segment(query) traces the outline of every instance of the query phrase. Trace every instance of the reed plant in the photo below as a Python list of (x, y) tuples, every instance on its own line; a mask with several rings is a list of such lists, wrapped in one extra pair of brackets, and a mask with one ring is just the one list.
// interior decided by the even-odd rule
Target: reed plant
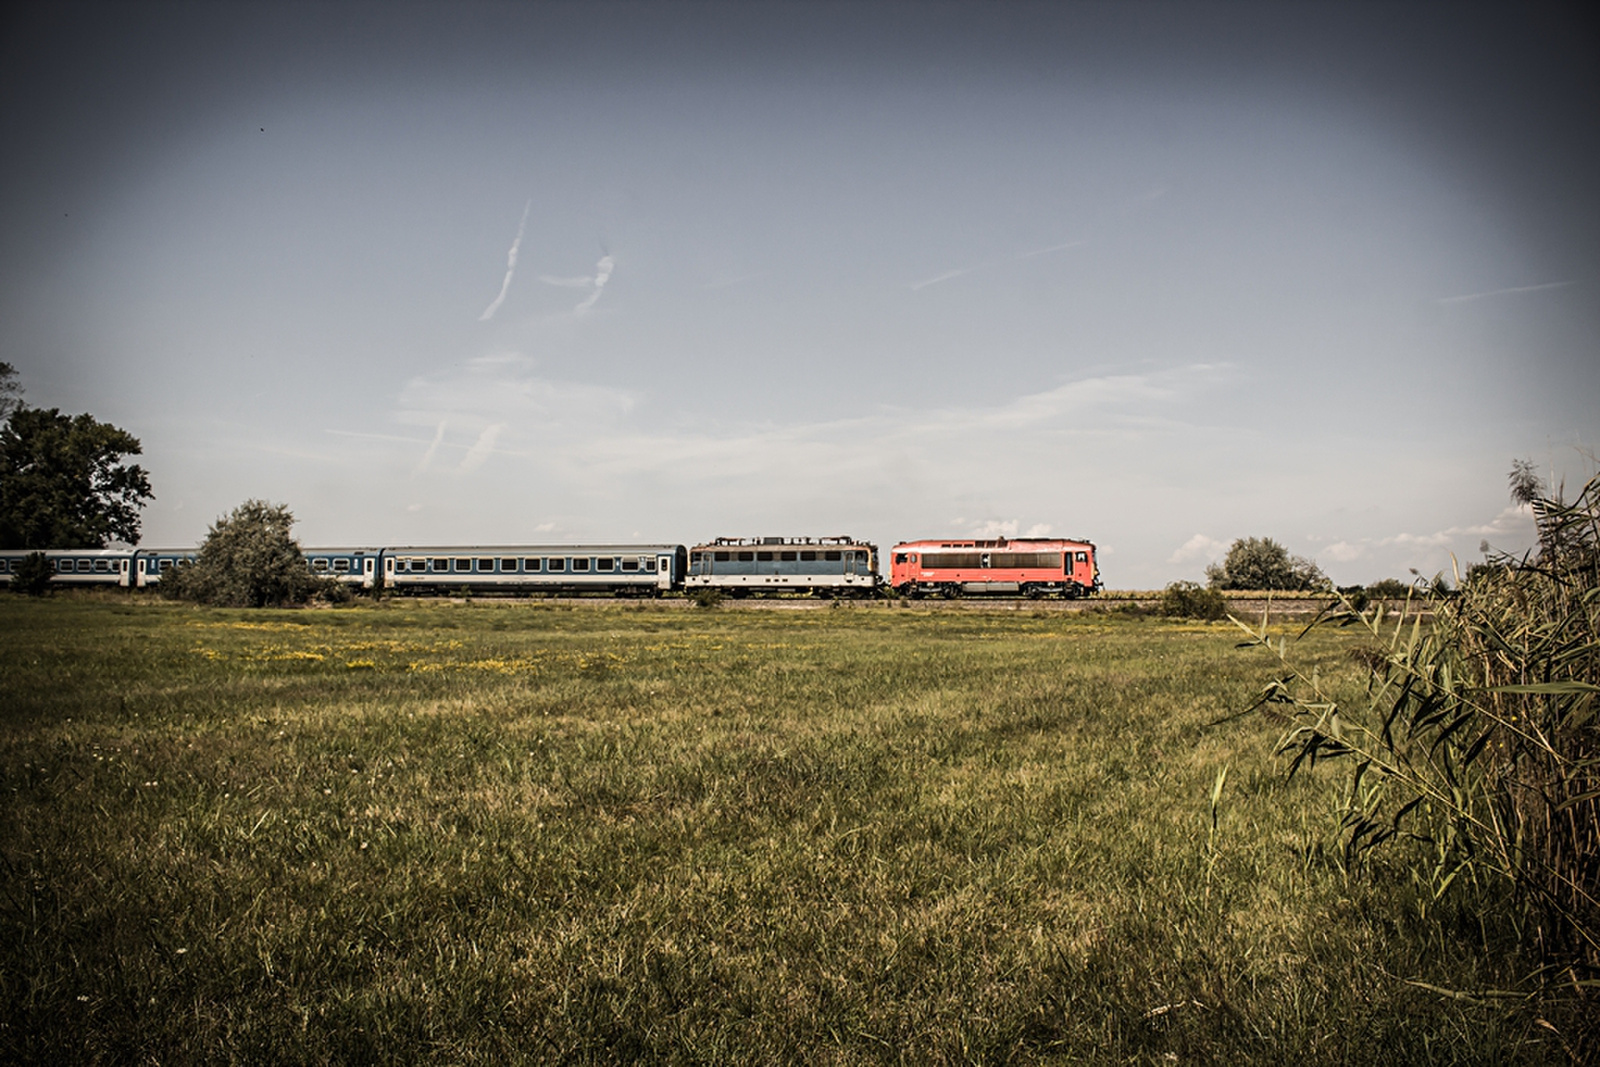
[[(1290, 759), (1289, 775), (1335, 760), (1349, 769), (1339, 827), (1343, 862), (1352, 869), (1384, 856), (1398, 856), (1434, 903), (1468, 886), (1518, 928), (1538, 965), (1523, 992), (1536, 998), (1558, 994), (1591, 1005), (1600, 984), (1600, 695), (1600, 476), (1591, 479), (1571, 502), (1540, 485), (1521, 464), (1513, 472), (1513, 496), (1531, 507), (1539, 535), (1539, 548), (1519, 558), (1495, 553), (1463, 582), (1421, 582), (1401, 610), (1390, 614), (1381, 604), (1360, 612), (1343, 596), (1311, 625), (1361, 628), (1369, 640), (1356, 652), (1370, 675), (1365, 689), (1353, 699), (1294, 661), (1288, 640), (1241, 622), (1252, 645), (1270, 648), (1285, 668), (1263, 691), (1261, 705), (1288, 717), (1278, 749)], [(1593, 1024), (1572, 1038), (1576, 1048), (1598, 1036)]]

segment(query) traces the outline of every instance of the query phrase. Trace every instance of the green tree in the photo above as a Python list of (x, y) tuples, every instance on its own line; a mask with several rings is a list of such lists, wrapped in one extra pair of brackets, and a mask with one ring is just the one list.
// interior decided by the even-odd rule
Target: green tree
[(294, 518), (287, 507), (252, 498), (212, 524), (194, 562), (179, 565), (163, 575), (160, 587), (165, 596), (218, 606), (243, 607), (283, 606), (303, 603), (320, 594), (328, 593), (336, 583), (311, 574), (299, 545), (290, 534)]
[(23, 391), (20, 386), (16, 369), (8, 362), (0, 361), (0, 422), (4, 422), (21, 404), (21, 398)]
[(1223, 561), (1207, 567), (1208, 584), (1215, 589), (1278, 590), (1310, 590), (1330, 587), (1328, 580), (1313, 560), (1291, 556), (1285, 548), (1270, 538), (1251, 538), (1235, 539)]
[(55, 409), (41, 409), (18, 404), (0, 430), (0, 548), (98, 548), (115, 539), (136, 545), (140, 535), (140, 510), (152, 496), (147, 474), (139, 465), (122, 463), (123, 457), (143, 452), (138, 438), (87, 414), (68, 416)]

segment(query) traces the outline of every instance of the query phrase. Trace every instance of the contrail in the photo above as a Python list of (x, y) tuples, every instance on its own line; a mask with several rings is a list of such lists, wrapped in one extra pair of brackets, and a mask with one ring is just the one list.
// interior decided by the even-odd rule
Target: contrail
[(508, 252), (508, 264), (501, 289), (496, 297), (480, 316), (480, 321), (489, 321), (505, 299), (514, 274), (519, 248), (524, 235), (525, 226), (531, 207), (531, 197), (525, 205), (514, 240)]
[(594, 288), (591, 294), (574, 309), (575, 313), (583, 313), (590, 309), (597, 301), (614, 268), (614, 259), (607, 253), (598, 261), (595, 275), (593, 279)]
[(472, 447), (468, 451), (459, 468), (465, 472), (474, 470), (484, 462), (494, 450), (495, 441), (503, 429), (503, 424), (495, 423), (486, 427)]
[(978, 268), (961, 268), (947, 271), (927, 279), (909, 284), (909, 288), (914, 291), (952, 279), (969, 273)]
[(418, 465), (415, 472), (419, 473), (426, 469), (438, 450), (443, 440), (446, 428), (446, 421), (442, 420), (439, 424), (432, 441)]
[(1538, 291), (1565, 287), (1574, 284), (1573, 280), (1563, 281), (1527, 286), (1505, 288), (1495, 290), (1437, 299), (1437, 303), (1446, 304), (1468, 302), (1495, 296)]

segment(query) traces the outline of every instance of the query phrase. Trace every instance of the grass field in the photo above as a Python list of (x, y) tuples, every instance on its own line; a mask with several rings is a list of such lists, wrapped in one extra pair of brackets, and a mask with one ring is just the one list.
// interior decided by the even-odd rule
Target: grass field
[[(818, 611), (670, 610), (658, 605), (409, 603), (297, 612), (203, 610), (111, 594), (35, 601), (0, 595), (0, 860), (0, 1058), (9, 1062), (1203, 1062), (1231, 1060), (1334, 1063), (1564, 1062), (1566, 1055), (1529, 1008), (1448, 998), (1414, 983), (1464, 990), (1508, 986), (1524, 969), (1514, 930), (1471, 893), (1431, 909), (1399, 872), (1345, 875), (1325, 850), (1340, 781), (1317, 774), (1288, 781), (1270, 751), (1281, 726), (1245, 709), (1273, 669), (1262, 652), (1237, 650), (1231, 626), (1118, 616), (853, 605)], [(1332, 632), (1308, 639), (1305, 656), (1354, 687), (1353, 638)]]

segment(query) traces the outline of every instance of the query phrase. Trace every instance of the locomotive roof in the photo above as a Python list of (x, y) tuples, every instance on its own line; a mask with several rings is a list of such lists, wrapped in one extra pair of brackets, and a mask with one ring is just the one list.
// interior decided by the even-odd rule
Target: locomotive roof
[(1066, 546), (1093, 548), (1093, 543), (1083, 539), (1065, 538), (953, 539), (930, 539), (896, 543), (894, 550), (913, 548), (919, 549), (936, 548), (1018, 549), (1059, 547)]
[(875, 547), (870, 542), (860, 541), (847, 535), (827, 537), (811, 537), (807, 536), (781, 537), (768, 536), (747, 538), (731, 537), (718, 537), (711, 541), (695, 545), (696, 549), (720, 547), (825, 546)]

